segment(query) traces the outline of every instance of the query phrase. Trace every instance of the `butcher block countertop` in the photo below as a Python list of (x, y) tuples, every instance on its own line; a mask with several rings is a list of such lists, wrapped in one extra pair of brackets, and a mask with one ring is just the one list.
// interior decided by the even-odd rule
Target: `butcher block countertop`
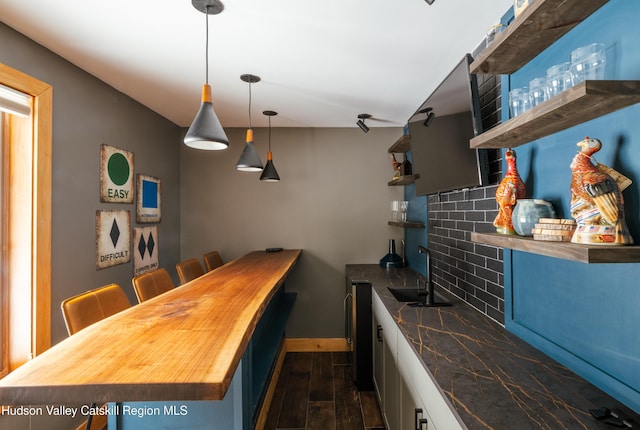
[(285, 250), (271, 253), (256, 251), (234, 260), (199, 278), (90, 326), (71, 336), (0, 380), (0, 404), (12, 405), (61, 404), (116, 401), (222, 400), (257, 324), (272, 297), (281, 285), (301, 254), (301, 250)]
[(431, 376), (439, 385), (442, 394), (467, 428), (473, 430), (522, 430), (559, 429), (604, 430), (617, 428), (592, 418), (589, 409), (604, 407), (618, 411), (632, 420), (634, 429), (640, 429), (640, 421), (638, 415), (571, 371), (517, 337), (464, 302), (440, 288), (436, 288), (436, 300), (452, 303), (451, 307), (424, 308), (411, 306), (396, 300), (386, 287), (415, 288), (418, 275), (411, 269), (384, 269), (376, 264), (355, 264), (346, 266), (348, 280), (368, 280)]

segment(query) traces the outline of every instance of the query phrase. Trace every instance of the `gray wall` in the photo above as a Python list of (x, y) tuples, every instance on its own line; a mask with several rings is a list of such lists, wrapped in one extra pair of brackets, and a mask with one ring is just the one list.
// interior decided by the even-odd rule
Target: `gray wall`
[[(388, 226), (391, 200), (402, 199), (402, 187), (386, 186), (393, 173), (387, 149), (401, 136), (402, 130), (398, 128), (373, 128), (366, 134), (355, 126), (351, 129), (272, 128), (272, 150), (281, 181), (277, 183), (259, 182), (259, 173), (238, 172), (234, 169), (244, 145), (244, 129), (226, 129), (231, 144), (230, 148), (220, 152), (206, 152), (183, 147), (181, 173), (181, 254), (183, 258), (201, 257), (204, 252), (217, 248), (227, 262), (250, 251), (268, 247), (303, 248), (302, 257), (286, 283), (287, 290), (298, 292), (298, 297), (287, 327), (287, 337), (343, 337), (343, 302), (345, 286), (344, 267), (346, 263), (377, 263), (387, 252), (388, 238), (403, 238), (403, 229)], [(267, 129), (256, 129), (254, 139), (264, 164), (267, 150)]]
[(132, 226), (135, 226), (135, 204), (100, 204), (99, 186), (100, 144), (103, 143), (134, 152), (136, 173), (142, 173), (161, 178), (162, 194), (162, 220), (159, 225), (159, 264), (172, 268), (179, 259), (179, 203), (180, 199), (179, 170), (180, 143), (182, 131), (179, 127), (25, 37), (0, 23), (0, 62), (33, 76), (53, 86), (52, 268), (51, 292), (52, 304), (52, 344), (68, 337), (60, 309), (60, 302), (65, 298), (111, 282), (119, 283), (126, 291), (132, 303), (137, 303), (131, 284), (133, 269), (132, 262), (96, 271), (95, 258), (95, 212), (99, 209), (130, 210), (132, 218)]

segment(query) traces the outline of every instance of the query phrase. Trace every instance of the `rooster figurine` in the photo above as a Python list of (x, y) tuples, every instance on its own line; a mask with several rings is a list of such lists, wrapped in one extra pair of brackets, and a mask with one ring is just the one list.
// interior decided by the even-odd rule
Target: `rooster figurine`
[(633, 240), (624, 219), (624, 209), (622, 193), (617, 183), (607, 172), (606, 167), (592, 162), (592, 155), (599, 151), (602, 146), (601, 142), (597, 139), (587, 137), (576, 145), (582, 148), (574, 158), (570, 166), (572, 176), (570, 188), (571, 194), (571, 214), (577, 223), (577, 227), (572, 237), (572, 243), (578, 243), (620, 245), (632, 244)]
[(498, 213), (493, 223), (498, 233), (505, 234), (516, 234), (513, 226), (512, 219), (513, 210), (516, 204), (517, 199), (521, 199), (525, 197), (526, 192), (525, 185), (518, 173), (516, 162), (516, 154), (513, 149), (509, 149), (505, 152), (505, 156), (507, 167), (507, 171), (504, 177), (496, 189), (496, 200), (499, 206)]

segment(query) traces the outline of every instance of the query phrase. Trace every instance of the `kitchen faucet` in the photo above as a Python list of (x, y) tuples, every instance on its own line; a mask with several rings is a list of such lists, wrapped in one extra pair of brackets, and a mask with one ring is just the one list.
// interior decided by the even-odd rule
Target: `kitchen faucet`
[(431, 259), (431, 255), (430, 250), (423, 246), (418, 245), (418, 253), (425, 254), (426, 262), (426, 271), (425, 282), (427, 289), (427, 295), (425, 303), (419, 305), (421, 306), (432, 307), (453, 306), (449, 303), (443, 302), (435, 302), (434, 285), (431, 274), (432, 272)]

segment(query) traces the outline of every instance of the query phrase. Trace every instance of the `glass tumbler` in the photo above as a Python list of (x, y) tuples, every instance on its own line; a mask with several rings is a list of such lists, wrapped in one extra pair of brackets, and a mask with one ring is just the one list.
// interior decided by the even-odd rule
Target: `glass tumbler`
[(547, 86), (547, 82), (546, 77), (542, 78), (536, 78), (530, 81), (529, 86), (529, 95), (531, 107), (534, 107), (548, 99)]
[(513, 118), (523, 113), (530, 108), (529, 91), (527, 87), (520, 88), (516, 88), (509, 91), (509, 107), (510, 117)]
[(606, 63), (605, 46), (600, 43), (595, 43), (574, 49), (571, 54), (571, 68), (572, 84), (576, 85), (584, 80), (599, 80), (604, 79), (604, 75)]
[(570, 69), (570, 63), (568, 62), (555, 65), (547, 69), (547, 90), (549, 98), (550, 98), (564, 91), (572, 86), (572, 83)]

